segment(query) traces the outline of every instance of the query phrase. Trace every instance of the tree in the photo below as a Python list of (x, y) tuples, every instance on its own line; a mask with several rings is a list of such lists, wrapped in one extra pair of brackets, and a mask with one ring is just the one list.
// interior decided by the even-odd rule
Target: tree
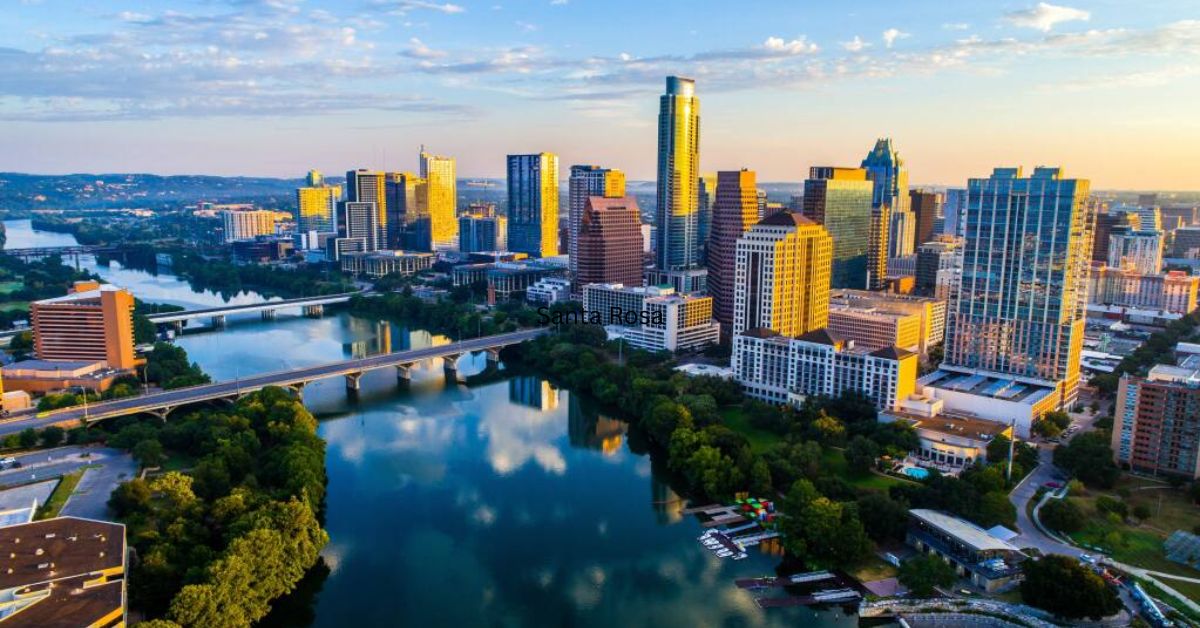
[(900, 582), (906, 586), (912, 594), (918, 597), (928, 597), (933, 595), (937, 587), (948, 587), (954, 584), (956, 577), (955, 569), (943, 559), (933, 555), (926, 554), (906, 561), (900, 565), (898, 577)]
[(995, 491), (984, 494), (980, 500), (980, 510), (975, 522), (981, 526), (987, 528), (998, 524), (1012, 526), (1016, 521), (1016, 509), (1004, 491)]
[(30, 449), (37, 446), (39, 439), (37, 432), (32, 428), (26, 428), (19, 433), (19, 444), (22, 449)]
[(135, 445), (131, 452), (134, 458), (144, 467), (155, 467), (161, 465), (165, 460), (164, 450), (161, 442), (156, 439), (146, 439)]
[(41, 439), (43, 444), (47, 447), (55, 447), (63, 442), (65, 435), (65, 430), (61, 427), (54, 425), (44, 428), (41, 432)]
[(835, 417), (829, 416), (822, 410), (819, 416), (811, 425), (811, 430), (816, 440), (825, 445), (832, 445), (842, 442), (845, 436), (846, 429), (842, 422)]
[(845, 453), (845, 457), (851, 470), (858, 473), (867, 473), (874, 465), (879, 453), (877, 444), (869, 438), (859, 435), (851, 439)]
[(1075, 503), (1067, 499), (1051, 499), (1039, 510), (1039, 517), (1042, 522), (1051, 529), (1068, 534), (1080, 531), (1086, 525), (1086, 515)]
[(859, 515), (867, 535), (873, 540), (878, 542), (893, 541), (903, 541), (907, 530), (907, 508), (905, 503), (891, 498), (887, 494), (880, 492), (870, 492), (857, 499)]
[(1070, 473), (1090, 487), (1113, 488), (1121, 473), (1112, 460), (1113, 456), (1108, 437), (1105, 433), (1096, 431), (1079, 434), (1065, 446), (1057, 447), (1054, 452), (1054, 463)]
[(146, 481), (139, 478), (121, 484), (113, 491), (108, 501), (109, 506), (117, 516), (123, 518), (135, 512), (145, 510), (149, 504), (152, 496), (150, 488)]
[(1118, 612), (1122, 607), (1117, 595), (1102, 578), (1073, 558), (1066, 556), (1052, 554), (1037, 560), (1028, 560), (1023, 563), (1024, 579), (1019, 588), (1025, 603), (1068, 619), (1088, 618), (1098, 620)]

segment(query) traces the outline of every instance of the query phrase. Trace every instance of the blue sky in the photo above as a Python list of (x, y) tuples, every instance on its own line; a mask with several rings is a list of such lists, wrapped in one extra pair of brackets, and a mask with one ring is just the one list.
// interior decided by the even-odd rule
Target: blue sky
[(1198, 189), (1200, 127), (1200, 4), (1182, 1), (946, 2), (758, 2), (546, 0), (484, 2), (423, 0), (197, 0), (186, 2), (7, 0), (0, 22), (0, 170), (43, 172), (154, 172), (298, 176), (311, 166), (333, 173), (356, 167), (414, 169), (419, 144), (458, 158), (460, 176), (500, 176), (506, 152), (558, 152), (564, 164), (595, 163), (625, 169), (634, 179), (653, 177), (657, 98), (667, 74), (694, 76), (702, 104), (701, 163), (705, 170), (749, 167), (766, 181), (802, 180), (810, 165), (856, 165), (878, 136), (892, 136), (916, 183), (959, 184), (998, 165), (1060, 164), (1099, 188)]

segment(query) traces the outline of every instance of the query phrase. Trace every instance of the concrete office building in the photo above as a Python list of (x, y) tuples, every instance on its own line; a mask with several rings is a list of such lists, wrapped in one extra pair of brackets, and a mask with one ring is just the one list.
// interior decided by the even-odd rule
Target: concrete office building
[(134, 354), (133, 323), (134, 297), (130, 292), (109, 284), (100, 284), (94, 281), (77, 282), (68, 295), (31, 303), (30, 311), (35, 353), (40, 360), (103, 362), (109, 369), (131, 370), (141, 363)]
[(338, 239), (357, 240), (361, 242), (360, 251), (368, 252), (379, 250), (381, 246), (381, 236), (385, 235), (378, 222), (379, 213), (375, 202), (344, 201), (339, 203), (338, 220)]
[(224, 210), (220, 212), (223, 225), (225, 243), (243, 239), (250, 239), (262, 235), (271, 235), (275, 234), (276, 212), (269, 210), (249, 210)]
[(618, 283), (630, 286), (641, 285), (644, 269), (642, 250), (641, 219), (636, 199), (629, 197), (612, 198), (593, 196), (586, 201), (576, 236), (578, 240), (577, 260), (572, 260), (575, 267), (575, 293), (579, 293), (582, 286), (593, 283)]
[(625, 196), (625, 176), (622, 171), (593, 165), (573, 165), (570, 169), (568, 185), (568, 242), (569, 270), (573, 275), (578, 272), (578, 244), (577, 239), (583, 214), (589, 198), (595, 196), (610, 198), (617, 198)]
[(831, 286), (839, 288), (866, 288), (868, 281), (868, 259), (872, 241), (872, 225), (877, 216), (873, 216), (871, 203), (874, 185), (867, 177), (867, 170), (858, 168), (813, 167), (804, 183), (804, 215), (823, 226), (833, 240)]
[(790, 337), (825, 327), (828, 321), (828, 308), (832, 243), (830, 236), (818, 223), (797, 214), (785, 212), (764, 219), (737, 240), (735, 251), (734, 296), (732, 333), (736, 335), (750, 329), (765, 328)]
[(743, 169), (739, 171), (723, 171), (716, 174), (716, 196), (712, 210), (712, 226), (707, 248), (708, 288), (714, 302), (714, 317), (721, 325), (727, 341), (732, 330), (734, 303), (734, 285), (736, 274), (736, 250), (738, 241), (757, 221), (757, 205), (755, 201), (755, 175), (753, 171)]
[(946, 300), (934, 298), (874, 291), (838, 289), (831, 291), (830, 300), (831, 313), (834, 307), (845, 309), (877, 311), (901, 315), (914, 315), (920, 318), (920, 334), (917, 352), (924, 354), (933, 346), (943, 342), (944, 336), (947, 305)]
[(344, 254), (340, 258), (342, 272), (376, 278), (392, 274), (411, 276), (428, 269), (432, 266), (434, 259), (434, 254), (426, 252), (411, 252), (387, 250), (383, 251)]
[(1098, 305), (1168, 312), (1181, 315), (1188, 315), (1197, 308), (1198, 290), (1200, 286), (1200, 277), (1189, 275), (1181, 271), (1155, 274), (1143, 274), (1132, 268), (1115, 268), (1099, 265), (1093, 267), (1089, 276), (1089, 303)]
[(949, 299), (949, 292), (961, 271), (962, 263), (961, 240), (952, 236), (939, 235), (935, 240), (920, 245), (916, 256), (915, 293), (924, 296), (934, 296), (940, 299)]
[(1173, 238), (1172, 257), (1176, 258), (1191, 259), (1200, 259), (1200, 227), (1183, 227), (1176, 230), (1173, 234)]
[(633, 346), (651, 351), (669, 351), (673, 352), (697, 350), (719, 341), (719, 326), (712, 318), (712, 298), (707, 296), (677, 294), (672, 288), (653, 286), (624, 286), (620, 284), (591, 284), (583, 287), (583, 311), (599, 315), (611, 336), (619, 336)]
[(942, 196), (937, 192), (919, 189), (909, 191), (910, 210), (915, 217), (916, 222), (915, 231), (915, 245), (918, 247), (927, 242), (933, 240), (936, 234), (935, 223), (942, 214)]
[[(377, 233), (374, 239), (374, 246), (371, 250), (385, 247), (387, 242), (388, 228), (387, 195), (386, 183), (387, 172), (364, 169), (358, 169), (346, 172), (346, 201), (358, 203), (371, 203), (376, 213), (373, 223)], [(338, 220), (344, 220), (340, 215)], [(339, 210), (343, 207), (339, 204)]]
[(558, 157), (550, 152), (524, 155), (508, 155), (508, 245), (513, 252), (522, 252), (535, 257), (552, 257), (558, 255), (558, 206), (559, 202), (558, 183)]
[(507, 217), (500, 216), (470, 213), (459, 217), (459, 233), (460, 251), (465, 253), (507, 250)]
[(1162, 272), (1164, 236), (1161, 231), (1134, 230), (1127, 228), (1113, 228), (1110, 233), (1107, 265), (1113, 268), (1131, 268), (1139, 273), (1151, 275)]

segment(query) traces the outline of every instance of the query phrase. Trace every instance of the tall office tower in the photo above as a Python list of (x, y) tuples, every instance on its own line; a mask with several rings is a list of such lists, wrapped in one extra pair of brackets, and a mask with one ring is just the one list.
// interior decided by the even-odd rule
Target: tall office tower
[(698, 236), (700, 251), (700, 264), (706, 264), (708, 247), (712, 229), (713, 213), (716, 196), (717, 173), (709, 172), (700, 175), (698, 183)]
[(893, 213), (901, 211), (909, 211), (908, 174), (903, 161), (894, 149), (890, 138), (880, 138), (861, 164), (862, 168), (867, 170), (869, 178), (873, 183), (872, 208), (886, 205), (891, 208)]
[(890, 253), (889, 246), (890, 240), (891, 208), (886, 205), (871, 209), (871, 224), (867, 257), (866, 288), (870, 290), (883, 290), (886, 284), (887, 268)]
[(224, 241), (229, 242), (254, 238), (261, 235), (272, 235), (275, 231), (275, 223), (276, 215), (274, 211), (266, 210), (223, 210), (221, 213), (224, 232)]
[[(341, 195), (341, 186), (317, 184), (319, 185), (297, 188), (297, 210), (295, 218), (297, 232), (305, 242), (304, 248), (316, 248), (315, 234), (336, 232), (336, 207)], [(315, 180), (322, 181), (319, 173)], [(312, 172), (308, 181), (313, 181)]]
[(346, 200), (351, 202), (364, 203), (373, 203), (377, 211), (376, 224), (379, 231), (376, 242), (385, 243), (387, 236), (386, 178), (385, 172), (359, 169), (346, 172)]
[(707, 266), (708, 270), (708, 290), (713, 299), (713, 316), (721, 325), (723, 335), (728, 338), (732, 328), (734, 317), (734, 282), (736, 263), (736, 252), (738, 240), (757, 222), (756, 175), (754, 171), (743, 169), (739, 171), (723, 171), (716, 174), (716, 196), (713, 208), (713, 222), (708, 244)]
[(699, 101), (695, 94), (695, 80), (670, 75), (666, 80), (666, 93), (661, 96), (658, 123), (657, 194), (657, 239), (656, 264), (660, 271), (688, 270), (697, 268), (699, 263)]
[(524, 155), (509, 155), (507, 159), (508, 213), (508, 244), (511, 251), (524, 253), (538, 257), (550, 257), (558, 255), (558, 157), (550, 152)]
[(381, 243), (386, 249), (425, 252), (433, 252), (430, 218), (428, 210), (427, 185), (425, 180), (410, 172), (388, 172), (385, 178), (385, 199), (387, 220), (386, 237)]
[(425, 206), (429, 214), (431, 246), (436, 250), (450, 250), (454, 248), (458, 236), (457, 229), (457, 191), (455, 158), (451, 157), (431, 155), (422, 146), (419, 155), (419, 175), (425, 182)]
[(592, 165), (575, 165), (570, 168), (568, 187), (568, 256), (569, 270), (573, 276), (578, 270), (578, 259), (577, 238), (583, 213), (588, 200), (592, 196), (611, 198), (617, 198), (625, 196), (625, 177), (623, 171)]
[(361, 242), (361, 246), (352, 249), (356, 252), (368, 252), (380, 249), (380, 230), (378, 222), (378, 210), (374, 202), (344, 201), (339, 204), (338, 218), (339, 222), (338, 229), (339, 239), (355, 240)]
[[(831, 282), (834, 288), (867, 288), (868, 266), (868, 253), (871, 248), (872, 218), (871, 202), (874, 185), (867, 177), (867, 170), (859, 168), (811, 167), (808, 179), (804, 183), (804, 215), (823, 226), (833, 240), (833, 264)], [(882, 261), (886, 266), (886, 252)]]
[(1133, 225), (1138, 222), (1138, 217), (1122, 211), (1109, 211), (1105, 210), (1094, 214), (1092, 261), (1108, 262), (1110, 238), (1113, 231), (1122, 228), (1137, 228)]
[(109, 284), (101, 284), (95, 281), (77, 281), (68, 295), (30, 303), (30, 310), (35, 354), (39, 360), (105, 362), (110, 369), (131, 370), (139, 364), (134, 351), (133, 322), (134, 297), (130, 292)]
[(459, 250), (464, 253), (477, 252), (502, 251), (507, 249), (507, 218), (493, 214), (479, 213), (468, 213), (459, 217)]
[(600, 196), (592, 196), (587, 200), (578, 231), (578, 254), (579, 258), (574, 284), (577, 293), (581, 294), (582, 286), (599, 283), (611, 284), (618, 283), (628, 286), (641, 286), (643, 275), (641, 216), (636, 200), (632, 197), (608, 198)]
[(962, 237), (962, 215), (966, 205), (967, 191), (962, 188), (948, 188), (945, 193), (943, 209), (944, 223), (944, 233), (951, 236)]
[(732, 331), (735, 336), (749, 330), (762, 328), (771, 330), (785, 336), (794, 337), (828, 326), (831, 258), (834, 246), (829, 234), (821, 225), (800, 215), (789, 212), (781, 212), (767, 218), (750, 228), (736, 243), (735, 256), (733, 325)]
[(934, 239), (935, 233), (935, 223), (942, 214), (941, 209), (942, 198), (939, 193), (927, 190), (916, 189), (909, 192), (910, 210), (916, 217), (915, 238), (915, 246), (919, 246)]
[(910, 211), (900, 211), (896, 212), (890, 212), (887, 236), (888, 258), (908, 257), (914, 253), (916, 244), (916, 218), (914, 213)]
[(1152, 368), (1145, 379), (1129, 375), (1122, 376), (1117, 398), (1111, 442), (1115, 462), (1137, 472), (1166, 475), (1189, 479), (1200, 479), (1200, 370), (1168, 365), (1159, 365)]
[(323, 174), (318, 170), (312, 169), (308, 171), (306, 178), (306, 183), (307, 187), (324, 187), (324, 179)]
[(1195, 259), (1200, 258), (1200, 227), (1183, 227), (1176, 230), (1174, 234), (1172, 253), (1172, 257), (1178, 258)]
[(1107, 265), (1114, 268), (1123, 268), (1132, 267), (1136, 272), (1149, 275), (1162, 273), (1164, 240), (1162, 231), (1150, 231), (1134, 230), (1127, 227), (1117, 227), (1110, 230)]
[[(948, 314), (943, 370), (976, 376), (986, 402), (966, 408), (981, 414), (1015, 412), (1010, 403), (1021, 404), (1020, 415), (991, 416), (992, 419), (1017, 421), (1019, 434), (1027, 435), (1030, 423), (1049, 407), (1065, 407), (1075, 400), (1079, 382), (1091, 241), (1090, 218), (1084, 204), (1090, 185), (1088, 180), (1063, 178), (1060, 168), (1039, 167), (1026, 179), (1019, 168), (996, 168), (990, 178), (969, 179), (962, 277)], [(945, 388), (956, 392), (948, 397), (974, 388), (951, 382)], [(989, 376), (995, 376), (996, 383), (983, 385)], [(947, 397), (946, 406), (953, 408), (956, 403)]]

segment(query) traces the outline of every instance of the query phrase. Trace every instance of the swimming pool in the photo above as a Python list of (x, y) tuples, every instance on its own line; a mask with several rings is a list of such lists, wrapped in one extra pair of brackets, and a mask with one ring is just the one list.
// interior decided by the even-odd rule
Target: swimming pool
[(922, 480), (929, 476), (929, 471), (923, 468), (910, 466), (902, 469), (902, 473), (915, 479)]

